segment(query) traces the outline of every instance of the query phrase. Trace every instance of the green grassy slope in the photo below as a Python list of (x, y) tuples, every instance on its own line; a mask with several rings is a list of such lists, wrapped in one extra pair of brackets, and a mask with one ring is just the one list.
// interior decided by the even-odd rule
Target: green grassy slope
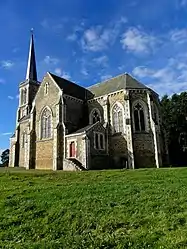
[(134, 248), (138, 249), (143, 248), (187, 248), (187, 169), (157, 169), (130, 171), (104, 171), (82, 172), (48, 172), (4, 170), (0, 169), (0, 248), (25, 248), (23, 249), (42, 248), (71, 248), (116, 248), (120, 249), (125, 248)]

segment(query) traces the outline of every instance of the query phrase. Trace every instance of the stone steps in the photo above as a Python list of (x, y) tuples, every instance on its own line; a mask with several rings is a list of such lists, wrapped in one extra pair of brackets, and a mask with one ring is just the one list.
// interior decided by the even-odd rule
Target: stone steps
[(73, 160), (67, 159), (62, 160), (64, 161), (63, 164), (63, 170), (68, 171), (80, 171), (84, 170), (84, 167), (83, 166), (81, 167), (72, 161)]

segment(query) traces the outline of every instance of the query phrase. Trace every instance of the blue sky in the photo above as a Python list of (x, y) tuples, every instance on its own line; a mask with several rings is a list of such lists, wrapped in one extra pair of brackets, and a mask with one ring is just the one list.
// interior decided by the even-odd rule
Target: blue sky
[(159, 0), (155, 1), (143, 0), (66, 0), (27, 1), (23, 0), (0, 0), (0, 26), (1, 30), (0, 49), (0, 104), (1, 108), (0, 123), (0, 152), (9, 147), (9, 135), (14, 132), (16, 112), (18, 104), (18, 84), (25, 79), (30, 35), (30, 29), (34, 28), (36, 54), (39, 79), (41, 80), (45, 73), (49, 71), (76, 82), (83, 86), (88, 86), (124, 72), (128, 72), (144, 83), (150, 86), (161, 95), (176, 93), (186, 90), (187, 84), (187, 0)]

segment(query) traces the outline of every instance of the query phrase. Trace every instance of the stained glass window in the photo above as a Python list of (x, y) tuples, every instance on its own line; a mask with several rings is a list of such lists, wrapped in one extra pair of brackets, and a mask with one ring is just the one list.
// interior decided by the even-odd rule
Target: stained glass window
[(51, 130), (52, 126), (51, 128), (52, 116), (50, 110), (46, 108), (43, 112), (42, 114), (41, 121), (41, 137), (42, 139), (49, 138), (52, 136), (52, 128)]
[(145, 131), (145, 119), (143, 107), (138, 103), (134, 106), (134, 119), (135, 127), (135, 131)]
[(118, 104), (114, 104), (116, 105), (114, 106), (112, 112), (113, 122), (113, 126), (114, 130), (116, 133), (121, 132), (125, 131), (124, 130), (123, 125), (123, 114), (122, 109)]

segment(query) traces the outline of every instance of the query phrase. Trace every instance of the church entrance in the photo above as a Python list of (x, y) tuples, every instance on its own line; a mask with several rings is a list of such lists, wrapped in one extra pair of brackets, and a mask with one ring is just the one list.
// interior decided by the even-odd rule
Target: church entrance
[(76, 157), (75, 148), (75, 142), (74, 141), (70, 143), (69, 154), (70, 157)]

